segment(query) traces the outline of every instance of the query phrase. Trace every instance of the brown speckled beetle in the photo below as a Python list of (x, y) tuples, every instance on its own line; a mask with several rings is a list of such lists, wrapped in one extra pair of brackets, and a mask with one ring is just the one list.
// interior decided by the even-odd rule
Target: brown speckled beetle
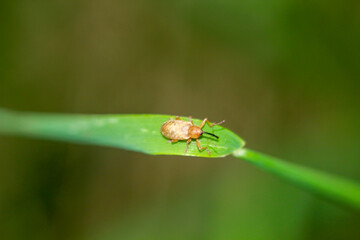
[(212, 127), (221, 124), (226, 121), (224, 120), (218, 123), (210, 123), (207, 118), (204, 119), (200, 126), (194, 125), (191, 115), (189, 118), (189, 121), (182, 120), (177, 116), (175, 120), (171, 118), (171, 119), (163, 124), (161, 128), (162, 133), (166, 138), (171, 139), (169, 142), (176, 142), (180, 140), (187, 140), (187, 146), (185, 152), (186, 153), (190, 144), (192, 139), (196, 139), (197, 145), (199, 150), (201, 151), (206, 149), (210, 156), (211, 154), (207, 146), (202, 148), (200, 143), (199, 139), (204, 133), (215, 137), (219, 140), (219, 137), (211, 133), (205, 132), (201, 129), (205, 126), (206, 122)]

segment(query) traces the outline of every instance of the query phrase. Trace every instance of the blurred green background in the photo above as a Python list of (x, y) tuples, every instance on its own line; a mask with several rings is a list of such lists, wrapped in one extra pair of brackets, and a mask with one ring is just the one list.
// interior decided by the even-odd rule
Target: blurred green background
[[(149, 113), (182, 115), (219, 121), (226, 118), (226, 125), (247, 141), (247, 147), (303, 165), (360, 181), (360, 43), (360, 1), (232, 1), (228, 0), (192, 1), (82, 1), (11, 0), (2, 2), (0, 12), (0, 106), (16, 110), (67, 113)], [(118, 149), (12, 137), (0, 137), (0, 239), (360, 239), (360, 218), (358, 214), (303, 191), (238, 159), (232, 158), (208, 159), (168, 156), (150, 156)]]

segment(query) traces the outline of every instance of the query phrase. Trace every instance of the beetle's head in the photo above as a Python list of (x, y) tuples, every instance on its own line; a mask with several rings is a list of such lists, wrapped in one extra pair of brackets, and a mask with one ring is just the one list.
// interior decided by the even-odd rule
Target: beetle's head
[(203, 133), (204, 133), (202, 129), (198, 126), (193, 125), (193, 126), (190, 127), (189, 132), (190, 138), (195, 139), (199, 138)]
[(219, 137), (211, 133), (205, 132), (198, 126), (194, 126), (196, 125), (190, 127), (189, 132), (190, 138), (195, 139), (199, 138), (203, 133), (204, 135), (204, 133), (212, 136), (217, 138), (218, 140), (219, 138)]

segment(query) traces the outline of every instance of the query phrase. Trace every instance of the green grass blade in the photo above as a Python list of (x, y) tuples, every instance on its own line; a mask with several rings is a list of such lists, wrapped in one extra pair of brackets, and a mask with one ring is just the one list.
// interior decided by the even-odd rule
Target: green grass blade
[[(116, 147), (151, 154), (176, 155), (181, 155), (205, 157), (221, 157), (231, 154), (234, 150), (240, 148), (244, 145), (244, 141), (231, 131), (222, 126), (215, 126), (211, 128), (206, 124), (204, 131), (212, 132), (219, 136), (219, 140), (202, 136), (200, 139), (203, 146), (208, 146), (212, 154), (209, 156), (206, 150), (201, 152), (198, 149), (194, 140), (190, 146), (187, 153), (185, 155), (186, 141), (180, 141), (176, 143), (169, 143), (167, 138), (163, 137), (160, 130), (163, 123), (175, 116), (163, 115), (144, 114), (134, 115), (79, 115), (26, 113), (9, 111), (0, 109), (0, 133), (11, 135), (15, 135), (35, 137), (46, 139), (60, 140), (81, 143), (87, 143), (106, 146)], [(199, 125), (202, 121), (194, 118), (194, 123)]]
[(235, 151), (233, 154), (234, 156), (245, 160), (267, 171), (275, 174), (298, 185), (307, 190), (311, 191), (324, 197), (352, 207), (360, 211), (360, 185), (354, 182), (304, 167), (300, 166), (272, 157), (244, 148)]
[[(160, 131), (162, 124), (174, 116), (145, 114), (135, 115), (83, 115), (27, 113), (17, 112), (0, 109), (0, 134), (24, 136), (91, 144), (115, 147), (151, 154), (197, 156), (201, 157), (222, 157), (230, 154), (247, 161), (298, 185), (307, 190), (360, 210), (360, 185), (356, 183), (300, 166), (244, 148), (244, 141), (231, 131), (222, 126), (216, 126), (212, 129), (207, 124), (204, 128), (205, 131), (212, 132), (219, 136), (219, 140), (211, 138), (201, 137), (201, 141), (204, 146), (209, 146), (212, 153), (211, 156), (205, 151), (200, 152), (194, 141), (190, 146), (188, 151), (185, 155), (186, 142), (169, 143), (167, 138), (163, 137)], [(194, 123), (199, 125), (202, 121), (194, 118)]]

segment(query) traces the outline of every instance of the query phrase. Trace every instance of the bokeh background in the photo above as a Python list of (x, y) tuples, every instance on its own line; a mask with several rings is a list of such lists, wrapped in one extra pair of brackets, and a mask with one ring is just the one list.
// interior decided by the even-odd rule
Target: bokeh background
[[(247, 141), (247, 147), (303, 165), (360, 181), (360, 1), (245, 1), (220, 0), (180, 1), (52, 0), (13, 0), (2, 2), (0, 12), (0, 106), (16, 110), (67, 113), (152, 113), (209, 118), (214, 121), (227, 120), (226, 125)], [(303, 191), (236, 158), (211, 159), (168, 156), (151, 156), (119, 149), (12, 137), (0, 137), (0, 239), (300, 239), (360, 239), (360, 216), (354, 212)]]

